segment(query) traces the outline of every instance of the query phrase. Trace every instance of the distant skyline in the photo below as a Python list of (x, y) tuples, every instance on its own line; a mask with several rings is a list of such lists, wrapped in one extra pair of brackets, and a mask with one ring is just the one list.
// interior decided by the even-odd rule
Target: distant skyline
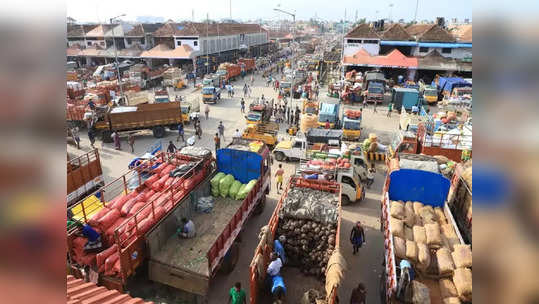
[[(373, 20), (391, 17), (395, 21), (402, 19), (409, 21), (413, 21), (416, 4), (416, 0), (384, 0), (374, 1), (340, 0), (331, 2), (318, 0), (289, 0), (285, 1), (275, 0), (260, 1), (246, 0), (232, 0), (232, 18), (241, 21), (261, 19), (272, 20), (292, 19), (291, 16), (274, 11), (273, 8), (279, 7), (285, 11), (296, 12), (296, 20), (308, 20), (316, 16), (322, 20), (337, 21), (344, 19), (346, 7), (346, 20), (355, 22), (357, 9), (357, 19)], [(193, 9), (195, 22), (205, 20), (207, 13), (212, 20), (228, 19), (230, 15), (230, 0), (212, 0), (180, 1), (174, 2), (158, 0), (151, 1), (133, 0), (127, 1), (123, 0), (115, 1), (94, 0), (94, 1), (71, 0), (66, 2), (67, 10), (67, 16), (74, 18), (78, 22), (108, 22), (110, 18), (123, 14), (127, 15), (121, 19), (127, 21), (136, 21), (137, 17), (156, 18), (167, 20), (191, 20)], [(433, 20), (437, 17), (445, 17), (447, 22), (456, 17), (461, 22), (465, 19), (472, 20), (472, 7), (469, 1), (462, 0), (444, 1), (431, 1), (419, 0), (419, 6), (417, 20)], [(391, 10), (389, 4), (394, 4)]]

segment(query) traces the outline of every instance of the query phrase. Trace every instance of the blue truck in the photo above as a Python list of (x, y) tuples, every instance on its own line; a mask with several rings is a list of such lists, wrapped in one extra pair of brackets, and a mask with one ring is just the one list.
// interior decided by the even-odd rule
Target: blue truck
[(420, 95), (418, 89), (406, 88), (392, 88), (392, 94), (391, 101), (393, 104), (393, 108), (400, 112), (402, 107), (407, 111), (411, 111), (413, 106), (416, 106), (420, 108), (423, 103), (424, 105), (424, 100)]
[(336, 128), (336, 129), (340, 128), (340, 123), (341, 123), (339, 115), (340, 115), (340, 102), (337, 100), (328, 100), (320, 103), (320, 107), (318, 119), (318, 126), (324, 129), (326, 122), (330, 122), (330, 128)]
[(457, 88), (468, 87), (472, 87), (472, 83), (469, 82), (459, 77), (439, 77), (437, 80), (433, 81), (431, 85), (434, 87), (436, 87), (439, 95), (439, 99), (443, 99), (445, 97), (450, 97), (452, 94), (454, 89)]

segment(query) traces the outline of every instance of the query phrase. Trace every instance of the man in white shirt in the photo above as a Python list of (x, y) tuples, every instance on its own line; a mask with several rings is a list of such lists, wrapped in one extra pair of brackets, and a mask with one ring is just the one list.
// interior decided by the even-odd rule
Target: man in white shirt
[(282, 266), (282, 262), (275, 252), (272, 252), (270, 256), (271, 257), (271, 261), (268, 267), (267, 272), (269, 276), (274, 276), (279, 274)]
[(181, 218), (182, 227), (178, 228), (178, 236), (182, 238), (191, 238), (195, 237), (196, 233), (195, 230), (195, 226), (192, 220), (188, 220), (185, 218)]
[(235, 134), (234, 132), (233, 138), (242, 138), (242, 132), (239, 131), (239, 129), (236, 129)]

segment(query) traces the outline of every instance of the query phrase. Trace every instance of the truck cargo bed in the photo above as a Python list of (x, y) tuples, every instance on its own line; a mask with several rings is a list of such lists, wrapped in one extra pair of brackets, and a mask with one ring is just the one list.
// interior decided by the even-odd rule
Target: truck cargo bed
[(195, 212), (190, 219), (195, 223), (196, 235), (193, 239), (181, 239), (175, 235), (171, 235), (161, 250), (152, 259), (158, 262), (171, 265), (180, 268), (205, 276), (209, 277), (208, 261), (207, 254), (212, 246), (231, 219), (241, 206), (243, 201), (219, 197), (214, 199), (214, 209), (209, 213), (203, 213)]

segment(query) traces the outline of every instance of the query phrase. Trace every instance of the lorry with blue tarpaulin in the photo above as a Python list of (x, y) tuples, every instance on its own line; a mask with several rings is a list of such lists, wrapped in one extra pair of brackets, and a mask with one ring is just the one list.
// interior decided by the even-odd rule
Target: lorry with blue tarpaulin
[(340, 124), (340, 118), (339, 120), (340, 110), (340, 102), (337, 100), (328, 100), (320, 103), (319, 113), (318, 118), (318, 126), (324, 128), (327, 121), (330, 123), (330, 128), (339, 128)]
[[(412, 285), (410, 277), (401, 276), (401, 270), (398, 266), (402, 260), (407, 260), (414, 265), (413, 272), (418, 272), (413, 280), (428, 286), (430, 303), (442, 303), (438, 280), (444, 276), (432, 273), (432, 271), (438, 271), (438, 267), (419, 268), (419, 262), (408, 259), (404, 259), (397, 256), (395, 241), (397, 228), (391, 226), (396, 224), (392, 214), (392, 204), (397, 201), (420, 203), (426, 208), (438, 209), (439, 213), (434, 217), (443, 233), (439, 233), (445, 237), (445, 231), (450, 230), (454, 233), (450, 247), (465, 244), (447, 202), (448, 196), (451, 185), (450, 181), (439, 172), (439, 166), (434, 157), (425, 155), (407, 154), (399, 154), (399, 159), (392, 159), (388, 164), (388, 169), (384, 185), (381, 209), (381, 224), (384, 235), (385, 246), (383, 271), (380, 284), (380, 291), (385, 303), (406, 303), (404, 299), (405, 289)], [(435, 255), (428, 260), (434, 261), (437, 249), (428, 245), (428, 254)], [(422, 225), (415, 220), (413, 226)], [(408, 245), (408, 237), (398, 236), (406, 240)], [(409, 229), (407, 222), (404, 229)], [(448, 242), (438, 248), (445, 247)]]
[(441, 98), (451, 96), (454, 89), (464, 87), (472, 87), (471, 83), (459, 77), (439, 77), (438, 79), (433, 81), (431, 85), (434, 87), (436, 87)]
[[(239, 258), (239, 236), (251, 215), (262, 213), (265, 204), (266, 196), (270, 190), (271, 171), (270, 162), (270, 151), (264, 143), (240, 139), (235, 139), (228, 146), (217, 151), (214, 165), (217, 169), (191, 190), (187, 196), (174, 207), (170, 213), (159, 222), (147, 235), (147, 242), (149, 279), (178, 289), (184, 300), (189, 303), (202, 303), (207, 301), (211, 280), (215, 277), (218, 271), (227, 274), (233, 270)], [(251, 181), (254, 185), (243, 200), (220, 195), (212, 196), (212, 179), (220, 173), (232, 174), (235, 180), (245, 185)], [(181, 218), (191, 219), (195, 226), (195, 236), (191, 238), (180, 238), (177, 233)]]
[(423, 99), (420, 95), (418, 90), (409, 88), (392, 88), (392, 96), (391, 101), (393, 104), (393, 108), (400, 112), (402, 107), (407, 111), (411, 111), (413, 106), (421, 107), (423, 103)]

